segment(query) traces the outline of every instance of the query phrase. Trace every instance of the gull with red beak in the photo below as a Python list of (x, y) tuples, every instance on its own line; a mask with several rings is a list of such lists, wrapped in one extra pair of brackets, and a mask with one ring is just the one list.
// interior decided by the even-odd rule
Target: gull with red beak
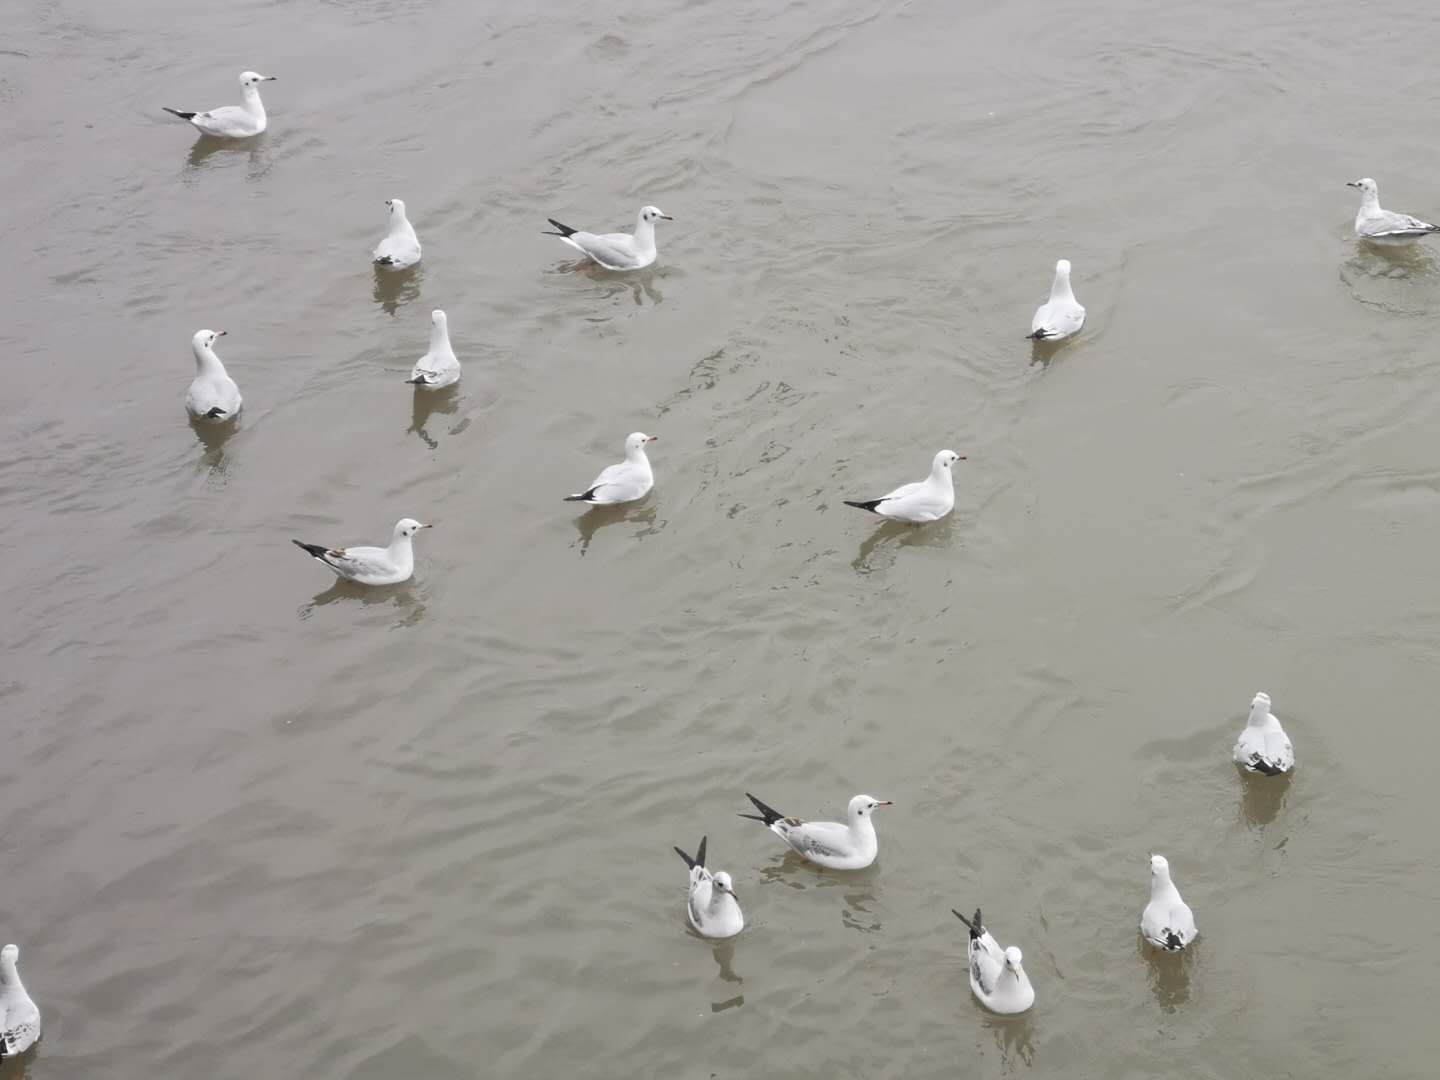
[(178, 110), (170, 107), (162, 107), (168, 112), (188, 122), (204, 134), (220, 138), (235, 139), (252, 137), (265, 132), (268, 121), (258, 88), (261, 82), (275, 80), (275, 76), (258, 74), (252, 71), (245, 71), (238, 76), (243, 101), (240, 106), (225, 106), (202, 112)]
[(760, 821), (804, 858), (826, 868), (844, 870), (857, 870), (869, 867), (878, 855), (878, 840), (872, 818), (873, 811), (878, 807), (892, 805), (889, 800), (880, 800), (865, 794), (855, 795), (848, 804), (848, 823), (806, 821), (795, 817), (786, 817), (747, 792), (746, 796), (759, 811), (761, 815), (739, 814), (745, 818)]
[(369, 586), (396, 585), (412, 577), (414, 566), (413, 537), (419, 530), (432, 527), (408, 517), (396, 522), (389, 547), (364, 546), (343, 548), (329, 548), (296, 540), (291, 541), (333, 571), (341, 579)]
[(645, 206), (639, 212), (634, 234), (619, 233), (597, 234), (575, 229), (552, 219), (547, 219), (556, 231), (545, 231), (546, 235), (560, 236), (564, 242), (606, 269), (621, 271), (641, 269), (654, 263), (658, 255), (655, 236), (655, 223), (659, 220), (672, 221), (671, 217), (654, 206)]
[(192, 349), (196, 364), (196, 374), (189, 387), (185, 401), (186, 410), (196, 420), (217, 424), (232, 420), (241, 409), (242, 399), (237, 386), (214, 351), (214, 346), (219, 337), (226, 334), (226, 330), (214, 331), (202, 328), (192, 336)]
[(645, 446), (659, 437), (640, 432), (630, 433), (625, 442), (625, 461), (606, 467), (585, 491), (565, 496), (563, 501), (577, 501), (600, 505), (610, 505), (630, 502), (643, 498), (652, 489), (654, 481), (652, 469), (645, 451)]

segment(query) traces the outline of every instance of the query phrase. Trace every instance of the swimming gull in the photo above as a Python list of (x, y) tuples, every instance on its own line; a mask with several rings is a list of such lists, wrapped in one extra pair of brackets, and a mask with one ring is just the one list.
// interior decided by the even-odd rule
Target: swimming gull
[(743, 814), (737, 815), (761, 822), (807, 860), (831, 869), (856, 870), (871, 866), (878, 853), (878, 841), (871, 814), (877, 807), (893, 805), (889, 800), (878, 800), (866, 794), (855, 795), (848, 804), (848, 824), (832, 822), (811, 822), (793, 817), (785, 817), (747, 792), (746, 797), (761, 811), (760, 815)]
[(1151, 898), (1142, 913), (1141, 930), (1143, 937), (1152, 944), (1167, 951), (1180, 951), (1193, 942), (1198, 933), (1192, 912), (1171, 880), (1168, 861), (1162, 855), (1151, 855)]
[(168, 112), (187, 121), (204, 134), (222, 138), (240, 139), (254, 136), (266, 131), (267, 118), (258, 88), (260, 82), (276, 80), (274, 75), (261, 75), (252, 71), (245, 71), (238, 75), (243, 104), (236, 106), (226, 106), (202, 112), (177, 110), (169, 107), (162, 107)]
[(372, 258), (375, 264), (390, 270), (408, 269), (421, 260), (421, 246), (414, 229), (406, 215), (405, 203), (399, 198), (386, 199), (389, 216), (389, 230), (387, 236), (375, 247)]
[(1382, 209), (1378, 201), (1378, 187), (1375, 180), (1367, 177), (1356, 181), (1347, 182), (1347, 186), (1357, 187), (1361, 193), (1361, 204), (1355, 220), (1354, 231), (1359, 238), (1386, 244), (1409, 244), (1423, 236), (1440, 231), (1440, 227), (1409, 215)]
[(977, 907), (972, 921), (956, 910), (951, 911), (969, 928), (970, 936), (968, 953), (971, 988), (976, 997), (992, 1012), (1008, 1015), (1025, 1012), (1034, 1004), (1035, 991), (1022, 965), (1023, 956), (1019, 948), (1012, 946), (1002, 949), (983, 924), (981, 912)]
[(212, 423), (222, 423), (234, 418), (242, 408), (242, 398), (237, 386), (212, 348), (218, 337), (227, 335), (225, 330), (215, 331), (201, 329), (192, 336), (192, 348), (196, 364), (196, 374), (188, 389), (185, 401), (186, 410), (195, 419)]
[(950, 513), (954, 505), (954, 493), (952, 464), (966, 458), (950, 450), (942, 450), (935, 455), (929, 477), (923, 481), (906, 484), (877, 499), (865, 501), (844, 500), (846, 505), (869, 511), (886, 518), (913, 523), (922, 523), (934, 521)]
[(717, 939), (732, 937), (740, 933), (744, 925), (743, 915), (732, 885), (730, 875), (724, 871), (712, 872), (705, 866), (707, 838), (703, 836), (694, 859), (678, 847), (673, 848), (690, 868), (687, 913), (691, 926), (704, 937)]
[(1250, 772), (1271, 776), (1279, 775), (1291, 770), (1295, 764), (1293, 747), (1279, 720), (1270, 712), (1271, 700), (1267, 693), (1259, 692), (1253, 698), (1249, 717), (1233, 748), (1233, 761)]
[(630, 434), (625, 441), (625, 461), (606, 467), (585, 491), (565, 496), (563, 501), (578, 501), (601, 505), (624, 503), (643, 498), (653, 487), (653, 473), (645, 449), (646, 444), (659, 438), (636, 431)]
[(574, 229), (553, 219), (546, 219), (558, 230), (554, 232), (545, 231), (545, 235), (558, 235), (568, 244), (606, 269), (624, 271), (644, 268), (655, 262), (658, 254), (655, 238), (655, 222), (659, 220), (674, 220), (654, 206), (645, 206), (639, 212), (634, 235), (624, 233), (596, 234)]
[(453, 351), (449, 337), (446, 312), (437, 308), (432, 313), (432, 325), (428, 352), (414, 364), (409, 383), (428, 390), (435, 390), (450, 386), (459, 380), (461, 372), (460, 365)]
[(1030, 340), (1053, 342), (1062, 340), (1079, 332), (1085, 321), (1085, 309), (1075, 298), (1070, 281), (1071, 263), (1063, 259), (1056, 263), (1055, 275), (1048, 301), (1038, 308), (1032, 320), (1032, 331), (1028, 336)]
[(329, 548), (296, 540), (291, 541), (331, 569), (338, 577), (364, 585), (377, 586), (397, 584), (411, 578), (414, 566), (413, 537), (418, 530), (433, 527), (410, 518), (404, 518), (396, 523), (389, 546), (384, 548), (367, 546), (343, 548)]
[(0, 951), (0, 1059), (23, 1053), (39, 1040), (42, 1030), (41, 1014), (37, 1006), (24, 987), (18, 972), (19, 948), (14, 944), (7, 944)]

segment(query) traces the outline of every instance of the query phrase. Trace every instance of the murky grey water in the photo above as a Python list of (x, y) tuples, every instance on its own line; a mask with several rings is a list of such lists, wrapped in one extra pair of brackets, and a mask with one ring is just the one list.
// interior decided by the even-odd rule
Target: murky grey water
[[(0, 759), (0, 938), (17, 941), (49, 1030), (30, 1076), (401, 1077), (1418, 1077), (1435, 1075), (1436, 697), (1440, 264), (1432, 249), (1388, 257), (1356, 249), (1349, 178), (1375, 175), (1387, 207), (1440, 215), (1433, 125), (1440, 19), (1419, 1), (1363, 9), (1394, 27), (1361, 33), (1354, 4), (910, 3), (237, 3), (77, 1), (12, 8), (0, 57), (3, 266), (4, 743)], [(854, 876), (816, 873), (736, 814), (748, 788), (790, 813), (834, 815), (857, 790), (888, 798), (877, 867)], [(1022, 944), (1040, 1001), (1024, 1020), (987, 1019), (969, 998), (954, 907), (979, 905), (1003, 940)], [(402, 514), (430, 521), (412, 585), (366, 595), (336, 588), (288, 540), (377, 541)], [(543, 219), (621, 228), (647, 200), (669, 212), (656, 269), (628, 277), (574, 272)], [(954, 518), (922, 532), (882, 527), (839, 503), (921, 475), (941, 446), (964, 452)], [(679, 845), (709, 834), (713, 862), (734, 873), (751, 925), (719, 950), (686, 933)], [(234, 437), (200, 442), (182, 415), (192, 331), (226, 327), (222, 355), (247, 397)], [(1136, 946), (1150, 850), (1167, 853), (1203, 933), (1188, 966), (1154, 966)], [(561, 502), (638, 428), (657, 433), (655, 494), (630, 514), (583, 516)], [(1226, 757), (1251, 695), (1265, 688), (1301, 758), (1293, 785), (1245, 791)], [(158, 107), (225, 104), (243, 67), (269, 72), (270, 133), (240, 149), (204, 146)], [(1070, 257), (1090, 326), (1047, 367), (1021, 337), (1059, 256)], [(367, 261), (391, 194), (406, 198), (426, 249), (414, 281), (377, 286)], [(454, 396), (417, 406), (402, 379), (444, 306), (466, 374)]]

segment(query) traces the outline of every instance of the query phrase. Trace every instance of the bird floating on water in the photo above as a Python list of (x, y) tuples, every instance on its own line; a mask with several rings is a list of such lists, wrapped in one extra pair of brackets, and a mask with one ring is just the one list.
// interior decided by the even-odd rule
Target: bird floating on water
[(18, 1055), (26, 1051), (40, 1039), (42, 1032), (42, 1021), (39, 1009), (24, 987), (18, 972), (19, 947), (14, 944), (6, 944), (0, 951), (0, 1059)]
[(405, 203), (399, 198), (386, 199), (389, 217), (389, 230), (387, 235), (374, 249), (372, 259), (376, 265), (389, 270), (402, 270), (413, 266), (421, 260), (421, 246), (415, 231), (407, 217)]
[(606, 269), (621, 271), (642, 269), (654, 263), (658, 255), (655, 236), (655, 222), (659, 220), (673, 221), (671, 217), (654, 206), (645, 206), (639, 212), (634, 234), (621, 233), (597, 234), (575, 229), (553, 219), (547, 219), (556, 231), (544, 234), (560, 236), (563, 241)]
[(410, 518), (404, 518), (396, 523), (389, 546), (384, 548), (369, 546), (341, 548), (329, 548), (296, 540), (292, 542), (329, 568), (340, 578), (369, 586), (380, 586), (396, 584), (406, 581), (412, 576), (414, 566), (413, 537), (419, 530), (433, 527)]
[(942, 450), (935, 455), (930, 474), (926, 480), (903, 485), (877, 499), (865, 501), (844, 500), (846, 505), (865, 510), (890, 519), (913, 523), (932, 522), (950, 513), (954, 505), (953, 463), (967, 458), (950, 450)]
[(1171, 880), (1168, 861), (1162, 855), (1151, 855), (1151, 898), (1142, 913), (1140, 926), (1143, 937), (1152, 944), (1167, 951), (1178, 952), (1193, 942), (1198, 933), (1192, 912)]
[(214, 345), (219, 336), (226, 336), (226, 330), (214, 331), (202, 328), (192, 336), (192, 348), (196, 364), (196, 374), (189, 387), (185, 401), (186, 410), (195, 419), (211, 423), (221, 423), (233, 419), (242, 408), (242, 398), (237, 386), (214, 351)]
[(1002, 949), (983, 924), (981, 912), (977, 907), (972, 921), (956, 910), (951, 910), (970, 930), (968, 951), (970, 983), (973, 992), (985, 1007), (998, 1014), (1011, 1015), (1024, 1012), (1034, 1005), (1035, 992), (1022, 964), (1023, 956), (1019, 948), (1012, 946)]
[(1281, 775), (1293, 769), (1295, 762), (1293, 747), (1279, 720), (1270, 712), (1271, 700), (1267, 693), (1259, 692), (1254, 696), (1246, 726), (1241, 732), (1233, 748), (1233, 761), (1250, 772), (1271, 776)]
[(585, 491), (564, 496), (564, 501), (577, 501), (600, 505), (625, 503), (643, 498), (654, 486), (653, 472), (644, 447), (659, 438), (639, 432), (629, 434), (625, 442), (625, 461), (606, 467)]
[(718, 939), (733, 937), (742, 931), (744, 919), (729, 873), (722, 871), (712, 872), (705, 866), (708, 837), (703, 837), (693, 858), (677, 846), (675, 850), (690, 868), (687, 908), (688, 919), (693, 928), (704, 937)]
[(1366, 177), (1355, 181), (1347, 182), (1347, 186), (1358, 188), (1361, 194), (1361, 204), (1354, 223), (1354, 231), (1358, 238), (1385, 244), (1405, 244), (1412, 243), (1421, 237), (1440, 231), (1440, 227), (1409, 215), (1382, 209), (1378, 201), (1378, 187), (1374, 179)]
[(460, 379), (461, 369), (450, 342), (446, 313), (441, 309), (432, 310), (429, 348), (426, 354), (417, 361), (407, 382), (423, 389), (436, 390), (452, 385)]
[(204, 134), (221, 138), (236, 139), (252, 137), (265, 131), (268, 121), (258, 88), (260, 82), (276, 80), (274, 75), (262, 75), (252, 71), (244, 71), (239, 76), (242, 104), (238, 106), (225, 106), (202, 112), (179, 110), (164, 106), (165, 111), (187, 121)]
[(1070, 281), (1071, 263), (1063, 259), (1056, 262), (1055, 275), (1048, 301), (1038, 308), (1032, 320), (1032, 330), (1028, 338), (1035, 341), (1056, 342), (1072, 336), (1080, 331), (1085, 321), (1085, 309), (1075, 298)]
[(760, 815), (739, 814), (744, 818), (760, 821), (804, 858), (821, 866), (833, 869), (856, 870), (871, 866), (878, 854), (878, 839), (871, 817), (876, 807), (893, 805), (889, 800), (879, 800), (864, 794), (855, 795), (848, 804), (848, 824), (806, 821), (795, 817), (786, 817), (747, 792), (746, 797), (761, 811)]

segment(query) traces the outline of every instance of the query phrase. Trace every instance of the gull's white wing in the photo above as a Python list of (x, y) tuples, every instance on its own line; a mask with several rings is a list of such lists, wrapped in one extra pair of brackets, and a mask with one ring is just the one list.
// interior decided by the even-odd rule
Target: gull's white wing
[(565, 239), (605, 268), (620, 270), (637, 268), (641, 261), (633, 236), (624, 233), (604, 234), (599, 235), (586, 232), (576, 232)]
[(256, 133), (257, 126), (254, 116), (243, 108), (236, 106), (224, 106), (204, 112), (197, 113), (191, 121), (194, 126), (209, 134), (231, 137), (243, 136)]
[(1365, 220), (1360, 231), (1364, 237), (1380, 237), (1417, 236), (1440, 231), (1440, 227), (1406, 214), (1388, 211), (1383, 211), (1380, 215)]
[(411, 237), (403, 236), (388, 236), (377, 245), (373, 253), (373, 261), (384, 262), (397, 266), (405, 266), (420, 260), (421, 248), (419, 242)]
[(994, 993), (998, 979), (1004, 967), (1004, 954), (991, 934), (987, 930), (979, 938), (970, 938), (970, 975), (973, 987), (980, 996), (988, 997)]
[(852, 854), (848, 827), (840, 823), (828, 822), (802, 822), (789, 828), (786, 838), (793, 848), (802, 854), (810, 854), (836, 858), (843, 858)]
[(1085, 308), (1078, 304), (1064, 304), (1057, 302), (1047, 302), (1038, 309), (1032, 321), (1032, 335), (1044, 330), (1044, 338), (1060, 338), (1076, 333), (1083, 325), (1085, 314)]
[(325, 553), (324, 561), (345, 576), (350, 577), (383, 576), (395, 573), (396, 568), (389, 556), (387, 549), (363, 546), (329, 550)]

